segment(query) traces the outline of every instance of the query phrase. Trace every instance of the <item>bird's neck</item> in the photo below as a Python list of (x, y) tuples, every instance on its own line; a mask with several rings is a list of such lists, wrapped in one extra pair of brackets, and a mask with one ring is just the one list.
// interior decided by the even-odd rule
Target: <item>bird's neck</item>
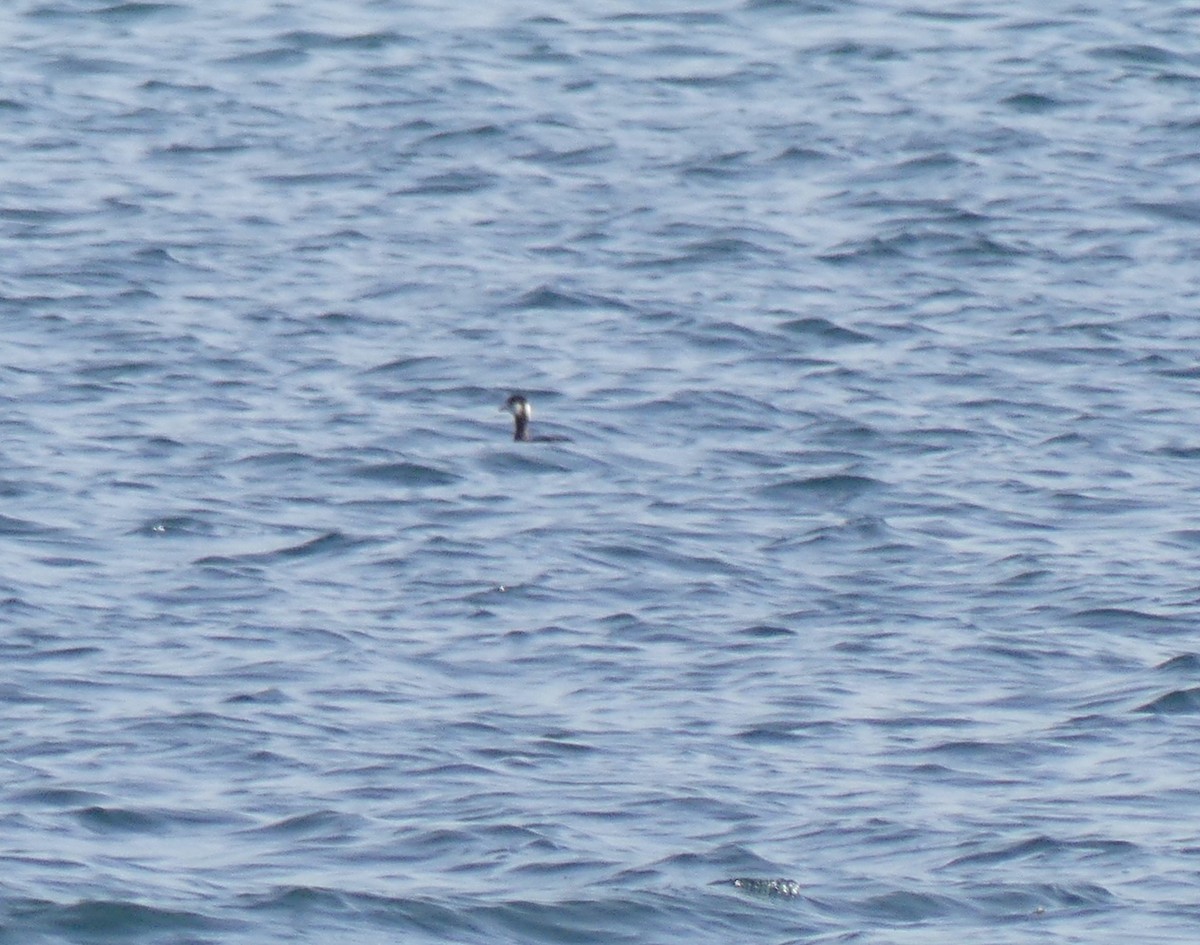
[(514, 441), (527, 441), (530, 439), (529, 428), (529, 419), (525, 416), (518, 414), (514, 416), (515, 427), (514, 430)]

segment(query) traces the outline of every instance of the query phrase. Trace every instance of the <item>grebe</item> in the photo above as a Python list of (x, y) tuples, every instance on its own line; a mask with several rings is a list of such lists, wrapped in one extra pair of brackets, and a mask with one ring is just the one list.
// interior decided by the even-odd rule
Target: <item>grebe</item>
[(532, 408), (527, 398), (520, 394), (511, 394), (499, 410), (511, 413), (514, 419), (514, 441), (525, 442), (571, 442), (569, 437), (553, 435), (535, 436), (531, 435), (529, 431), (530, 422), (532, 417)]

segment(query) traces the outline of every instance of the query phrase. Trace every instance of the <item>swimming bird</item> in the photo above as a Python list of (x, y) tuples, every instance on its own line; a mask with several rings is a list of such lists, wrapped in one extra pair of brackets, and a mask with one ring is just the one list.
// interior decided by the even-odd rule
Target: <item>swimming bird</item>
[(511, 413), (514, 419), (514, 441), (527, 442), (531, 441), (540, 442), (571, 442), (569, 437), (553, 435), (544, 435), (534, 436), (530, 434), (529, 428), (532, 415), (532, 408), (527, 398), (523, 395), (514, 393), (510, 395), (500, 410)]

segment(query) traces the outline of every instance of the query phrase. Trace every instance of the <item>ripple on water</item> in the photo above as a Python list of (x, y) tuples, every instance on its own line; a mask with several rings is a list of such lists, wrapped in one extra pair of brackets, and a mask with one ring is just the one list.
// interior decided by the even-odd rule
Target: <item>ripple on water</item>
[(354, 474), (359, 478), (416, 488), (451, 485), (462, 478), (454, 474), (432, 466), (408, 462), (395, 462), (364, 465), (355, 469)]
[(10, 920), (46, 935), (63, 935), (88, 939), (153, 937), (198, 934), (231, 934), (245, 929), (245, 922), (232, 921), (192, 910), (153, 907), (128, 899), (95, 899), (66, 904), (34, 899), (15, 901), (5, 909)]
[[(6, 856), (0, 926), (9, 941), (259, 942), (280, 939), (489, 943), (1032, 940), (1045, 934), (1088, 943), (1194, 941), (1189, 789), (1200, 763), (1190, 720), (1197, 711), (1195, 465), (1197, 297), (1194, 90), (1188, 9), (1138, 0), (1051, 15), (1026, 3), (961, 10), (784, 0), (662, 9), (367, 3), (334, 16), (314, 5), (48, 0), (7, 7), (0, 42), (5, 342), (0, 541)], [(572, 436), (570, 445), (515, 444), (499, 405), (511, 389), (532, 394), (538, 429)]]

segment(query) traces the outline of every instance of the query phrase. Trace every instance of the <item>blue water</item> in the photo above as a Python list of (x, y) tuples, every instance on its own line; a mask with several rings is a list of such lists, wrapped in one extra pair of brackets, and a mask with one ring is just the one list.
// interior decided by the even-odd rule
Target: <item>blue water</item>
[[(819, 0), (423, 6), (402, 2), (15, 0), (0, 10), (0, 369), (1, 943), (327, 943), (1194, 943), (1200, 812), (1200, 265), (1200, 10), (1180, 4), (823, 2)], [(515, 389), (533, 400), (535, 430), (570, 435), (570, 444), (516, 444), (500, 404)], [(766, 895), (733, 878), (794, 880), (799, 895)]]

